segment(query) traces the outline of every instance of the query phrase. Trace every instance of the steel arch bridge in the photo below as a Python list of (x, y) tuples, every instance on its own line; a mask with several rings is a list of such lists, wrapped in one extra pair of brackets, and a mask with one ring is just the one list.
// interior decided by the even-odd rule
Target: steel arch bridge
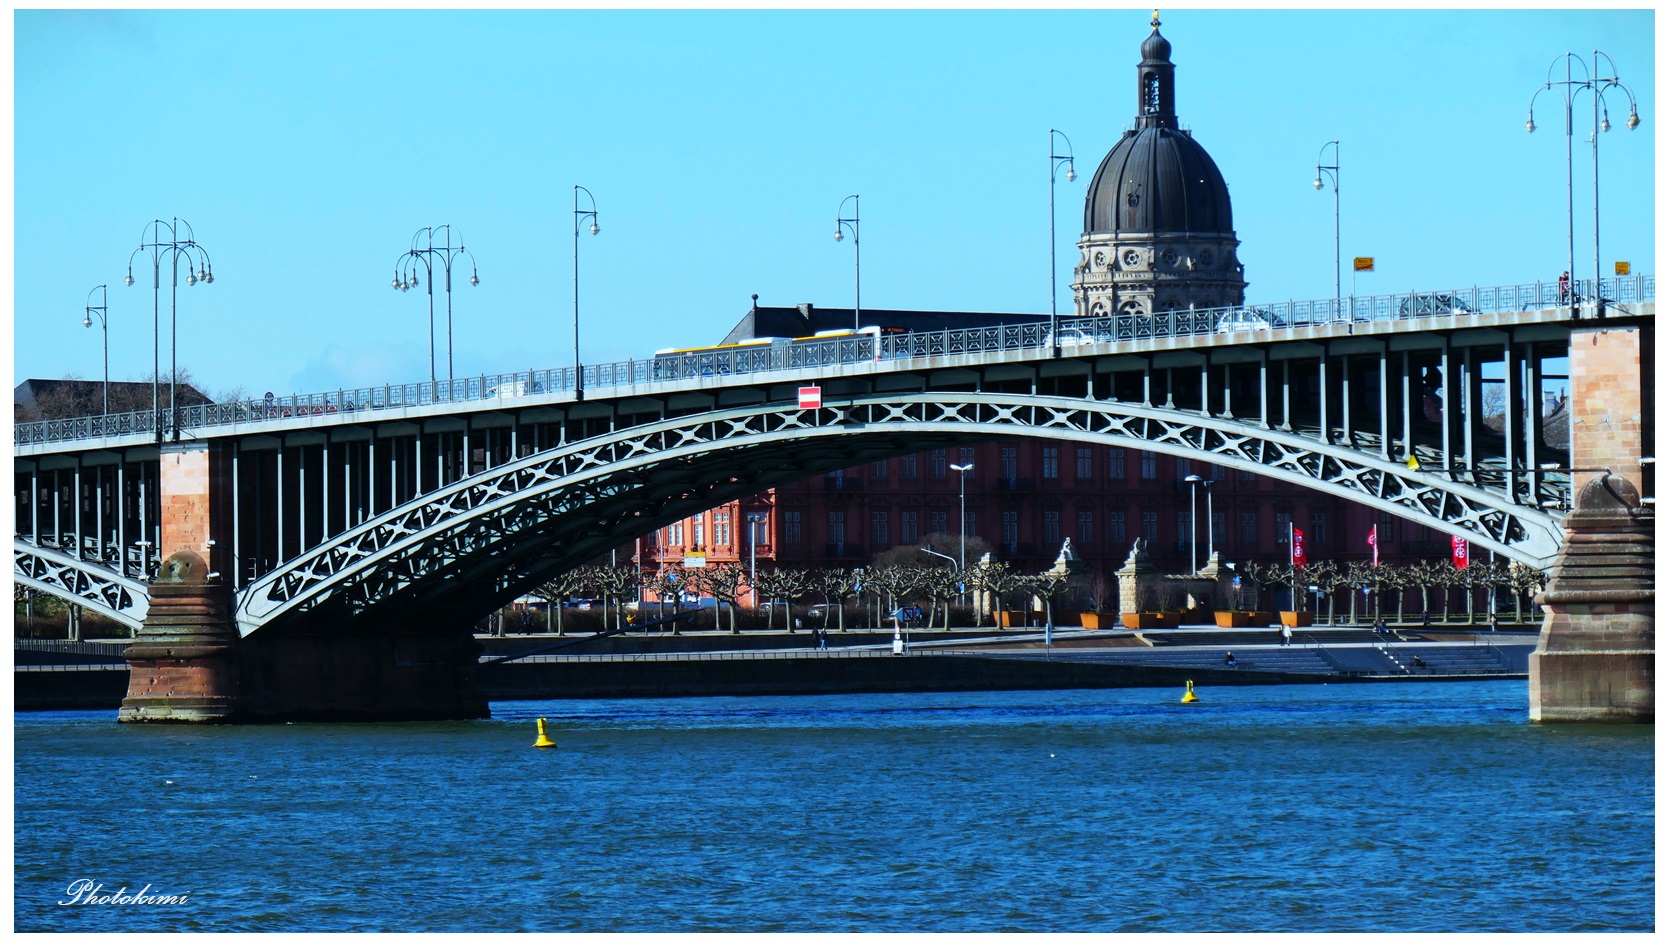
[[(728, 369), (666, 377), (633, 369), (600, 395), (511, 385), (458, 401), (365, 399), (337, 410), (241, 412), (201, 428), (190, 447), (223, 457), (226, 469), (203, 503), (219, 505), (215, 534), (242, 634), (280, 625), (326, 630), (349, 622), (395, 626), (416, 616), (473, 618), (580, 561), (716, 504), (862, 462), (978, 440), (1024, 436), (1165, 452), (1272, 477), (1466, 538), (1505, 557), (1543, 568), (1556, 555), (1569, 496), (1566, 453), (1544, 442), (1538, 391), (1553, 360), (1567, 357), (1572, 324), (1565, 308), (1267, 328), (1248, 333), (1092, 338), (1050, 350), (1042, 328), (887, 337), (883, 354), (828, 344), (829, 362), (758, 365), (724, 362)], [(165, 447), (151, 445), (147, 430), (90, 428), (17, 443), (15, 580), (133, 625), (143, 620), (160, 547)], [(1499, 430), (1483, 428), (1483, 381), (1502, 383), (1507, 404)], [(824, 385), (824, 408), (799, 411), (793, 396), (803, 382)], [(1627, 316), (1652, 330), (1652, 300)], [(1439, 415), (1424, 415), (1431, 392), (1440, 400)]]
[(933, 393), (868, 395), (809, 411), (778, 403), (733, 408), (620, 430), (485, 471), (400, 506), (287, 563), (239, 592), (237, 618), (243, 634), (310, 612), (335, 620), (382, 612), (388, 618), (455, 604), (458, 593), (472, 596), (466, 609), (489, 608), (602, 551), (716, 503), (858, 462), (969, 439), (1027, 436), (1148, 449), (1182, 456), (1208, 451), (1213, 461), (1325, 492), (1468, 538), (1511, 559), (1546, 567), (1561, 541), (1557, 515), (1542, 509), (1498, 506), (1497, 495), (1479, 486), (1409, 471), (1404, 465), (1352, 449), (1239, 421), (1175, 415), (1173, 410), (1053, 396)]

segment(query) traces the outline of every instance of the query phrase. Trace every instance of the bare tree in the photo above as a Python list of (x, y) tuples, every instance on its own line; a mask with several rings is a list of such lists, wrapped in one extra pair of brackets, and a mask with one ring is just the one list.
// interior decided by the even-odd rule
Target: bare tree
[(580, 590), (584, 584), (585, 575), (575, 569), (558, 575), (543, 582), (535, 588), (535, 594), (546, 600), (549, 610), (546, 615), (546, 628), (550, 627), (550, 618), (553, 613), (555, 633), (559, 636), (564, 635), (563, 614), (563, 600)]

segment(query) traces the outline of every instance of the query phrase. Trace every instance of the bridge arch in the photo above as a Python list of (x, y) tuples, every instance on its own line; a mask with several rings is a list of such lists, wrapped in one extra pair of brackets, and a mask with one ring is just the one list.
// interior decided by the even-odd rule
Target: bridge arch
[(131, 577), (126, 577), (98, 563), (77, 558), (58, 550), (38, 546), (20, 536), (14, 536), (14, 580), (27, 587), (84, 607), (136, 630), (142, 622), (149, 608), (149, 592), (147, 584)]
[(267, 574), (239, 592), (237, 615), (242, 634), (303, 617), (321, 622), (364, 618), (398, 620), (448, 609), (472, 617), (613, 546), (712, 505), (863, 461), (981, 439), (1027, 436), (1146, 449), (1248, 470), (1356, 502), (1468, 539), (1507, 558), (1547, 567), (1562, 539), (1556, 514), (1511, 502), (1509, 494), (1403, 465), (1350, 447), (1234, 419), (1116, 401), (1002, 392), (937, 391), (857, 395), (808, 411), (777, 401), (664, 419), (563, 445), (471, 476), (394, 508)]

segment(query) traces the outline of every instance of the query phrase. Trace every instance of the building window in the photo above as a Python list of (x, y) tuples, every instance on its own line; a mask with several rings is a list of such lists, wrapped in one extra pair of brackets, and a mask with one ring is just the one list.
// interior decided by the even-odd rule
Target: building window
[(1076, 451), (1076, 478), (1079, 482), (1092, 480), (1092, 448), (1078, 447)]
[(1388, 543), (1395, 541), (1395, 517), (1385, 514), (1380, 517), (1378, 525), (1378, 540), (1379, 544)]
[(1113, 480), (1121, 480), (1126, 478), (1125, 451), (1120, 448), (1107, 448), (1107, 478)]
[(1043, 451), (1043, 460), (1042, 475), (1043, 479), (1055, 480), (1059, 478), (1059, 447), (1045, 447)]
[(748, 538), (752, 545), (756, 546), (769, 544), (769, 521), (766, 516), (756, 521), (748, 520)]
[(1276, 512), (1275, 517), (1275, 543), (1279, 545), (1289, 544), (1292, 521), (1292, 515), (1288, 512)]
[(1190, 546), (1193, 540), (1193, 519), (1190, 511), (1178, 511), (1177, 516), (1177, 526), (1176, 545), (1179, 549), (1183, 550)]
[(1157, 475), (1156, 468), (1156, 455), (1154, 451), (1146, 450), (1142, 450), (1140, 454), (1141, 456), (1141, 475), (1142, 479), (1148, 481), (1155, 480)]
[(1311, 530), (1309, 536), (1312, 541), (1321, 545), (1327, 541), (1326, 524), (1326, 515), (1322, 512), (1311, 512), (1310, 517), (1310, 526)]
[(1224, 469), (1219, 464), (1213, 463), (1209, 463), (1208, 470), (1208, 479), (1212, 482), (1216, 482), (1224, 480)]
[(946, 449), (934, 449), (929, 452), (930, 464), (930, 474), (933, 479), (944, 479), (947, 473)]
[(965, 517), (965, 534), (969, 538), (977, 536), (976, 511), (967, 511)]
[(887, 460), (875, 460), (870, 465), (869, 477), (873, 480), (885, 480), (888, 476)]
[(845, 542), (845, 515), (843, 511), (827, 511), (828, 529), (828, 541), (838, 547), (838, 552), (842, 553), (842, 549)]
[(901, 529), (901, 542), (906, 545), (911, 545), (919, 543), (918, 521), (918, 511), (901, 511), (900, 515)]
[(692, 530), (693, 534), (693, 546), (697, 548), (703, 548), (706, 546), (705, 537), (705, 524), (703, 516), (698, 516), (692, 519), (693, 526)]
[(1210, 530), (1206, 532), (1206, 537), (1204, 544), (1206, 548), (1213, 548), (1215, 535), (1221, 535), (1223, 542), (1226, 535), (1226, 511), (1212, 513), (1210, 520)]
[(802, 541), (800, 512), (796, 510), (783, 511), (784, 543), (791, 545), (799, 545)]
[(1115, 547), (1119, 547), (1127, 542), (1125, 512), (1119, 511), (1107, 512), (1107, 540)]
[(913, 455), (903, 456), (899, 461), (900, 470), (899, 468), (900, 477), (905, 480), (915, 480), (917, 477), (917, 456)]
[(1009, 482), (1015, 481), (1017, 477), (1017, 470), (1016, 449), (1012, 447), (1002, 447), (1000, 451), (1000, 477)]
[(1239, 475), (1240, 481), (1246, 482), (1255, 481), (1257, 476), (1255, 472), (1245, 469), (1246, 470), (1241, 470)]
[(840, 469), (827, 474), (828, 487), (832, 490), (842, 490), (844, 486), (844, 470)]
[(713, 540), (714, 546), (730, 546), (732, 542), (730, 515), (728, 511), (718, 511), (713, 513)]
[(684, 526), (683, 522), (678, 522), (667, 527), (667, 545), (681, 549), (684, 544)]
[(1192, 474), (1191, 465), (1191, 460), (1187, 458), (1177, 458), (1174, 465), (1175, 473), (1175, 481), (1182, 482)]
[(1061, 543), (1061, 513), (1057, 510), (1043, 510), (1043, 537), (1045, 545), (1049, 549)]
[(948, 534), (947, 519), (947, 512), (934, 510), (930, 512), (930, 533), (937, 534)]
[(1157, 528), (1158, 514), (1154, 511), (1144, 511), (1141, 516), (1142, 530), (1142, 536), (1148, 545), (1154, 545), (1157, 540)]
[(1018, 541), (1018, 511), (1002, 511), (1001, 542), (1007, 549), (1007, 553), (1015, 553)]
[(1255, 548), (1258, 544), (1257, 521), (1256, 511), (1240, 512), (1240, 538), (1241, 548), (1247, 550)]
[(890, 546), (888, 518), (888, 511), (871, 511), (870, 536), (875, 548)]
[(974, 449), (971, 447), (961, 447), (959, 450), (959, 465), (968, 469), (964, 474), (969, 478), (974, 476)]
[(1091, 545), (1093, 540), (1093, 512), (1089, 510), (1079, 510), (1077, 516), (1077, 542), (1085, 546)]

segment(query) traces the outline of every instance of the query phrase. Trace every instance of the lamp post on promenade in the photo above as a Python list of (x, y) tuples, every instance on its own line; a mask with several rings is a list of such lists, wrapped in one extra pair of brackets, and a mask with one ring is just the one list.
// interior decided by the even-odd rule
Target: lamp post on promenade
[[(836, 220), (835, 241), (842, 241), (847, 225), (852, 233), (855, 254), (855, 300), (853, 329), (860, 329), (860, 223), (859, 194), (853, 194), (846, 197), (840, 204)], [(854, 201), (853, 216), (848, 218), (842, 215), (845, 203)]]
[[(163, 427), (159, 391), (159, 317), (160, 261), (163, 256), (169, 256), (172, 272), (172, 282), (170, 326), (171, 338), (171, 363), (169, 411), (172, 441), (179, 441), (177, 422), (177, 290), (178, 284), (177, 263), (182, 256), (188, 261), (187, 287), (191, 287), (200, 282), (210, 284), (214, 281), (208, 254), (194, 239), (194, 231), (187, 221), (174, 216), (171, 223), (154, 218), (142, 233), (140, 245), (130, 257), (124, 284), (130, 288), (135, 282), (132, 272), (133, 260), (148, 250), (153, 260), (153, 418), (158, 446), (163, 443)], [(184, 239), (179, 233), (182, 227), (185, 233)]]
[[(90, 328), (93, 314), (98, 314), (103, 331), (104, 370), (103, 375), (103, 415), (109, 415), (108, 389), (108, 341), (107, 318), (107, 286), (102, 284), (89, 291), (86, 302), (83, 326)], [(101, 304), (97, 306), (90, 305), (90, 296), (94, 291), (101, 292)]]
[(966, 526), (965, 497), (965, 485), (966, 475), (975, 467), (972, 462), (965, 465), (949, 465), (950, 469), (957, 471), (960, 475), (960, 541), (959, 564), (961, 569), (965, 570)]
[[(406, 291), (420, 284), (416, 266), (421, 265), (428, 278), (428, 298), (430, 333), (430, 383), (436, 382), (433, 262), (437, 259), (441, 262), (445, 277), (448, 358), (448, 381), (454, 380), (454, 361), (452, 351), (452, 328), (451, 279), (452, 261), (459, 255), (469, 255), (472, 270), (470, 286), (478, 286), (479, 282), (476, 262), (471, 252), (464, 247), (459, 233), (459, 243), (454, 248), (450, 243), (452, 228), (449, 223), (433, 227), (422, 227), (413, 235), (411, 247), (397, 260), (392, 287), (397, 290)], [(444, 230), (444, 243), (435, 246), (435, 235)], [(420, 245), (425, 234), (427, 238), (427, 246)]]
[[(1052, 356), (1060, 356), (1058, 321), (1056, 298), (1056, 213), (1055, 202), (1057, 171), (1060, 166), (1066, 166), (1066, 182), (1073, 182), (1076, 176), (1073, 163), (1073, 146), (1066, 135), (1056, 129), (1050, 129), (1049, 149), (1050, 153), (1049, 225), (1050, 239), (1050, 299), (1051, 303), (1050, 332), (1052, 339)], [(1057, 154), (1054, 136), (1065, 139), (1067, 153), (1062, 155)]]
[(768, 516), (766, 512), (756, 511), (750, 511), (746, 513), (749, 526), (749, 564), (750, 572), (749, 581), (752, 591), (754, 614), (758, 607), (758, 596), (756, 584), (756, 560), (757, 528), (758, 524), (767, 520)]
[[(574, 320), (575, 393), (578, 400), (583, 400), (583, 375), (579, 344), (579, 237), (581, 223), (587, 216), (590, 220), (589, 233), (594, 236), (599, 234), (599, 218), (593, 194), (585, 187), (574, 184), (574, 263), (573, 270), (574, 300)], [(580, 210), (578, 194), (582, 190), (590, 202), (590, 210)]]
[[(1575, 318), (1579, 313), (1579, 297), (1574, 260), (1572, 149), (1572, 105), (1579, 91), (1592, 90), (1593, 224), (1593, 290), (1601, 310), (1600, 269), (1600, 190), (1598, 150), (1599, 134), (1610, 129), (1603, 98), (1608, 89), (1618, 88), (1625, 93), (1630, 103), (1630, 113), (1626, 122), (1628, 129), (1635, 129), (1640, 122), (1633, 93), (1615, 74), (1604, 76), (1593, 75), (1592, 70), (1606, 60), (1610, 69), (1616, 71), (1612, 59), (1600, 50), (1594, 50), (1592, 64), (1588, 67), (1583, 59), (1570, 52), (1554, 58), (1547, 72), (1547, 80), (1531, 99), (1525, 129), (1528, 133), (1534, 132), (1533, 107), (1539, 94), (1556, 87), (1564, 102), (1567, 180), (1568, 252), (1569, 295), (1564, 301), (1571, 305)], [(1577, 81), (1572, 78), (1571, 68), (1574, 62), (1579, 62), (1586, 77)], [(1564, 64), (1564, 78), (1559, 80), (1551, 78), (1558, 63)]]
[[(1325, 185), (1325, 176), (1329, 176), (1332, 186), (1334, 201), (1335, 261), (1335, 289), (1337, 302), (1336, 309), (1337, 316), (1341, 315), (1340, 270), (1340, 231), (1339, 140), (1331, 140), (1321, 147), (1313, 185), (1316, 190), (1323, 190)], [(1323, 154), (1327, 148), (1333, 149), (1333, 165), (1323, 165)]]
[(1196, 490), (1199, 483), (1203, 486), (1206, 498), (1206, 559), (1213, 556), (1212, 482), (1194, 474), (1186, 477), (1184, 481), (1192, 485), (1192, 504), (1193, 524), (1192, 528), (1193, 550), (1193, 572), (1197, 572), (1195, 538), (1196, 534), (1195, 505)]
[(1183, 480), (1191, 486), (1191, 525), (1190, 529), (1191, 557), (1191, 572), (1195, 574), (1198, 570), (1196, 547), (1196, 496), (1198, 483), (1205, 481), (1200, 476), (1194, 474), (1186, 476)]

